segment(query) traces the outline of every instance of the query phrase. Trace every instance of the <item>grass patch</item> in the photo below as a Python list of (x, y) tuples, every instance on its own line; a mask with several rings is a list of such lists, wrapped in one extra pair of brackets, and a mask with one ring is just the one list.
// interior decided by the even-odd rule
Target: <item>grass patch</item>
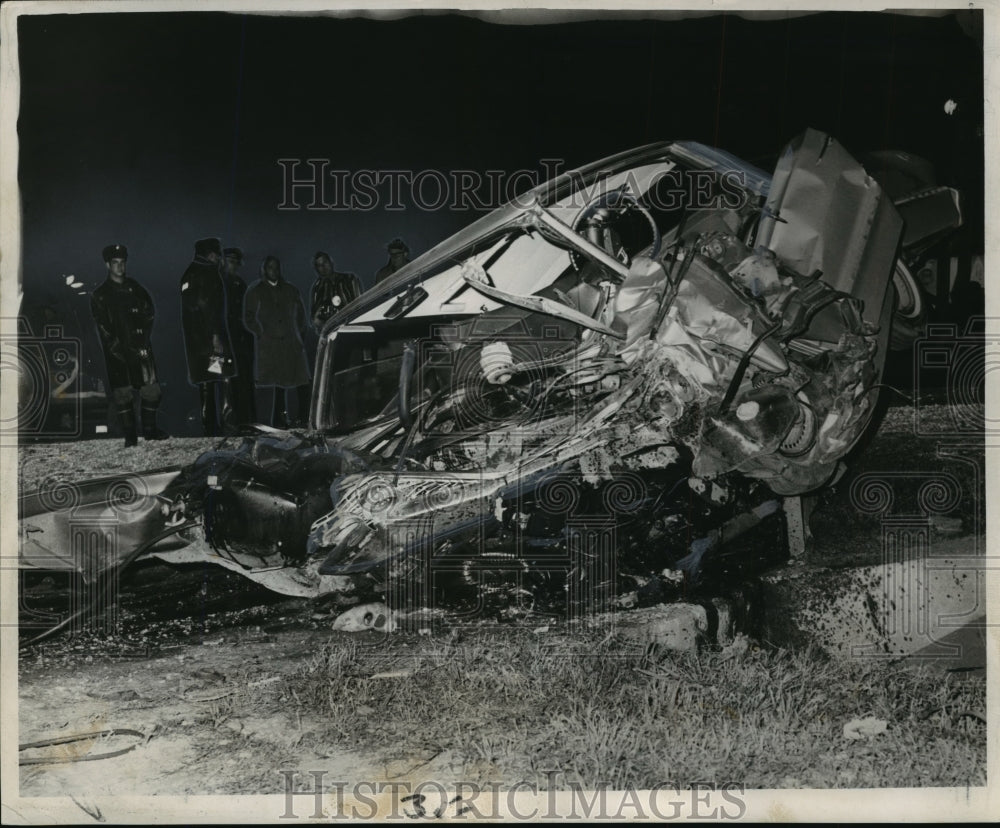
[[(316, 752), (360, 751), (389, 763), (448, 753), (456, 779), (485, 783), (526, 781), (541, 788), (578, 785), (646, 788), (666, 782), (684, 787), (696, 782), (743, 784), (746, 788), (964, 786), (986, 784), (985, 680), (897, 667), (880, 662), (838, 663), (814, 653), (751, 648), (739, 657), (707, 652), (696, 657), (654, 652), (624, 652), (621, 642), (590, 634), (536, 635), (523, 628), (469, 634), (457, 643), (409, 635), (334, 638), (299, 670), (284, 677), (274, 692), (244, 691), (227, 699), (223, 715), (290, 711), (319, 728), (305, 738)], [(888, 721), (888, 732), (864, 741), (850, 741), (842, 735), (845, 722), (870, 715)]]

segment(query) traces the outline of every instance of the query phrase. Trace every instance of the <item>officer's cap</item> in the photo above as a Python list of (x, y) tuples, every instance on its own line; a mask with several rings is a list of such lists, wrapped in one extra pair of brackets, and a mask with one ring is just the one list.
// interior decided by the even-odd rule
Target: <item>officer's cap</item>
[(107, 264), (114, 258), (127, 259), (127, 250), (126, 246), (118, 244), (113, 244), (105, 247), (102, 252), (103, 259)]
[(222, 250), (221, 241), (217, 238), (211, 237), (195, 241), (195, 256), (205, 256), (213, 252), (220, 256), (222, 255)]

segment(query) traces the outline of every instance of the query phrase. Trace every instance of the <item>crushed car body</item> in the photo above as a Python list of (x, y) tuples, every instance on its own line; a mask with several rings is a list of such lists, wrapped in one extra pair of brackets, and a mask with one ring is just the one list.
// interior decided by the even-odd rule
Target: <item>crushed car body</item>
[[(22, 565), (100, 571), (145, 558), (219, 564), (284, 594), (312, 597), (339, 591), (392, 592), (401, 603), (421, 603), (429, 588), (487, 590), (499, 580), (530, 593), (544, 582), (592, 608), (652, 577), (697, 579), (719, 549), (740, 550), (783, 537), (783, 498), (817, 490), (839, 477), (845, 457), (871, 424), (895, 315), (914, 319), (918, 292), (905, 266), (906, 250), (958, 223), (957, 202), (948, 190), (937, 218), (921, 213), (927, 232), (904, 239), (904, 222), (892, 199), (834, 138), (810, 129), (785, 148), (772, 176), (720, 150), (689, 142), (657, 143), (598, 162), (545, 183), (436, 246), (345, 307), (321, 332), (308, 431), (261, 428), (235, 445), (231, 439), (187, 466), (135, 478), (123, 497), (121, 479), (76, 486), (70, 503), (53, 503), (52, 492), (27, 493), (21, 500)], [(116, 541), (87, 547), (86, 562), (70, 537), (74, 527), (103, 517), (115, 525)], [(930, 198), (941, 202), (942, 188), (929, 188)]]

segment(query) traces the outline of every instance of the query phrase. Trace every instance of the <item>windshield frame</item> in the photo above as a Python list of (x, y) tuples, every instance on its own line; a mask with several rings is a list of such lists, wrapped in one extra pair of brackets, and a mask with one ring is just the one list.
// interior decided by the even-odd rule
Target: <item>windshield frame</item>
[[(481, 252), (507, 235), (513, 240), (519, 227), (523, 232), (538, 232), (553, 244), (551, 223), (560, 221), (547, 211), (558, 202), (576, 193), (586, 193), (602, 180), (642, 166), (657, 163), (680, 165), (686, 169), (712, 170), (718, 173), (740, 173), (744, 191), (758, 196), (767, 195), (772, 176), (726, 152), (691, 141), (653, 143), (621, 153), (568, 172), (542, 183), (450, 236), (350, 303), (324, 326), (320, 334), (316, 359), (316, 383), (310, 407), (310, 428), (347, 433), (373, 424), (374, 420), (365, 420), (343, 430), (334, 425), (323, 425), (327, 407), (324, 403), (332, 380), (327, 369), (339, 333), (350, 334), (353, 322), (364, 320), (364, 328), (371, 328), (371, 312), (391, 299), (402, 296), (407, 290)], [(567, 249), (575, 249), (589, 257), (594, 257), (593, 244), (571, 233), (562, 237)], [(455, 318), (466, 318), (472, 314), (465, 313)], [(387, 411), (391, 401), (382, 409)]]

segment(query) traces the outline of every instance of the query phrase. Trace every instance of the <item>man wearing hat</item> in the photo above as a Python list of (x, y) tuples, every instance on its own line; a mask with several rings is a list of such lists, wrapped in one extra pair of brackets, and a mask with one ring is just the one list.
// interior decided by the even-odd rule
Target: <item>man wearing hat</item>
[(387, 246), (388, 258), (386, 265), (379, 269), (375, 275), (375, 285), (387, 278), (400, 269), (410, 261), (409, 256), (409, 249), (405, 243), (398, 237), (392, 240)]
[(257, 421), (255, 398), (254, 373), (254, 337), (243, 324), (243, 306), (247, 285), (238, 273), (244, 262), (244, 253), (239, 247), (226, 247), (223, 252), (223, 278), (226, 294), (227, 322), (237, 373), (230, 381), (233, 421), (238, 425), (247, 425)]
[(329, 254), (320, 250), (313, 256), (313, 266), (317, 276), (311, 291), (311, 322), (317, 334), (329, 318), (335, 315), (342, 308), (361, 294), (360, 281), (354, 273), (344, 273), (336, 272)]
[(159, 440), (170, 436), (157, 427), (156, 417), (162, 394), (158, 381), (151, 342), (151, 335), (154, 318), (154, 306), (149, 293), (135, 280), (126, 275), (127, 249), (124, 245), (113, 244), (104, 248), (102, 253), (107, 269), (107, 278), (92, 294), (91, 307), (103, 349), (111, 394), (125, 438), (125, 447), (137, 445), (137, 432), (134, 405), (134, 390), (139, 391), (142, 430), (145, 440)]
[(232, 411), (229, 386), (226, 381), (237, 372), (227, 325), (226, 298), (225, 286), (219, 269), (222, 256), (221, 242), (216, 238), (207, 238), (196, 241), (194, 259), (183, 274), (180, 284), (183, 328), (189, 380), (199, 388), (203, 431), (206, 436), (218, 436), (232, 427)]

